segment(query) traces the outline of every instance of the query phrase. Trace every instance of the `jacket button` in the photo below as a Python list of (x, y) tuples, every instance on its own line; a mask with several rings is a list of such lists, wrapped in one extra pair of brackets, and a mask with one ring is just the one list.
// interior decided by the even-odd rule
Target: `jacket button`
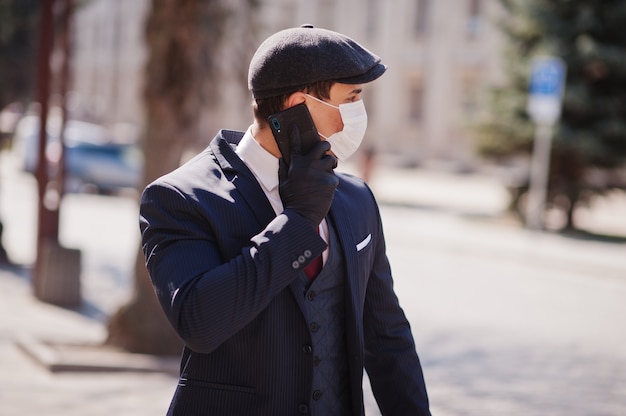
[(300, 263), (304, 263), (306, 260), (305, 256), (304, 255), (300, 255), (298, 258), (298, 262)]
[(321, 398), (322, 394), (322, 392), (318, 390), (315, 390), (313, 393), (313, 399), (317, 401), (318, 400)]
[(303, 352), (307, 354), (313, 353), (312, 352), (312, 346), (308, 345), (304, 345), (306, 346), (303, 346)]
[(311, 258), (312, 256), (312, 252), (308, 249), (304, 251), (304, 256), (307, 258)]
[(317, 294), (313, 291), (311, 291), (307, 293), (307, 300), (312, 301), (313, 301), (316, 295)]
[(298, 407), (298, 412), (301, 414), (308, 414), (308, 406), (305, 404), (300, 404)]
[(319, 330), (319, 325), (315, 322), (314, 322), (310, 324), (310, 327), (311, 331), (315, 333), (316, 332)]
[(292, 268), (294, 269), (298, 269), (300, 267), (300, 263), (298, 261), (294, 261), (293, 263), (292, 261)]
[(313, 360), (313, 364), (314, 366), (318, 366), (320, 364), (321, 360), (318, 356), (314, 356)]

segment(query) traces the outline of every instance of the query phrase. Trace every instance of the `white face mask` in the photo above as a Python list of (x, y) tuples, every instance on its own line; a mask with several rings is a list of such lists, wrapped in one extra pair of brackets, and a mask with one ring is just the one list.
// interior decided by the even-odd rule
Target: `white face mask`
[(367, 125), (367, 113), (363, 101), (361, 100), (336, 106), (319, 99), (308, 94), (305, 94), (309, 97), (324, 104), (339, 110), (344, 125), (343, 130), (335, 133), (327, 137), (319, 133), (319, 135), (328, 141), (331, 145), (331, 150), (339, 160), (343, 161), (350, 157), (358, 148), (363, 140)]

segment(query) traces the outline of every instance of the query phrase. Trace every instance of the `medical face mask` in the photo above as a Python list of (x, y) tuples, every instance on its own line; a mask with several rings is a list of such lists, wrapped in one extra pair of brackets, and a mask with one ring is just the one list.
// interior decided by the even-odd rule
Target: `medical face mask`
[(363, 101), (359, 100), (354, 102), (341, 104), (337, 106), (331, 104), (310, 95), (306, 94), (309, 97), (326, 105), (339, 110), (342, 120), (344, 126), (342, 131), (337, 132), (327, 137), (319, 133), (319, 135), (328, 141), (331, 145), (331, 150), (339, 160), (343, 161), (350, 157), (358, 148), (363, 140), (367, 125), (367, 113)]

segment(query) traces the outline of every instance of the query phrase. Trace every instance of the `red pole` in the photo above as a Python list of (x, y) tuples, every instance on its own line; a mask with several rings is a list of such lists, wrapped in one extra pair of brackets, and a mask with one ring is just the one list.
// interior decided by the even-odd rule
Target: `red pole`
[(58, 228), (55, 227), (57, 211), (48, 209), (45, 202), (49, 182), (48, 171), (48, 163), (46, 155), (47, 137), (47, 128), (51, 72), (50, 67), (50, 59), (53, 43), (53, 6), (54, 0), (42, 0), (37, 76), (38, 82), (38, 99), (40, 106), (40, 121), (38, 155), (38, 163), (36, 173), (39, 199), (37, 245), (37, 255), (34, 278), (35, 291), (38, 292), (40, 268), (39, 262), (42, 243), (50, 239), (58, 239)]
[[(73, 0), (64, 0), (64, 6), (62, 18), (61, 46), (63, 59), (60, 71), (60, 85), (61, 107), (62, 119), (60, 133), (61, 153), (59, 163), (59, 170), (56, 178), (58, 183), (59, 201), (63, 198), (65, 191), (66, 163), (65, 152), (65, 129), (68, 116), (67, 111), (67, 94), (69, 89), (70, 81), (71, 28), (71, 23), (73, 11)], [(57, 225), (57, 235), (58, 233), (58, 223)]]

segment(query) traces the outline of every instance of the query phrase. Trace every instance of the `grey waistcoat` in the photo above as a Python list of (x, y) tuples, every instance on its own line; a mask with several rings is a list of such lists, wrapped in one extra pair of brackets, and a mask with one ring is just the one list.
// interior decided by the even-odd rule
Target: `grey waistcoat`
[(304, 297), (299, 301), (309, 328), (313, 349), (313, 373), (312, 388), (309, 406), (312, 415), (319, 416), (347, 415), (351, 413), (350, 404), (350, 394), (345, 335), (344, 284), (345, 277), (344, 270), (344, 260), (337, 239), (335, 231), (330, 221), (328, 220), (330, 244), (329, 256), (321, 272), (314, 281), (310, 282), (303, 272), (299, 281), (299, 293), (304, 293)]

